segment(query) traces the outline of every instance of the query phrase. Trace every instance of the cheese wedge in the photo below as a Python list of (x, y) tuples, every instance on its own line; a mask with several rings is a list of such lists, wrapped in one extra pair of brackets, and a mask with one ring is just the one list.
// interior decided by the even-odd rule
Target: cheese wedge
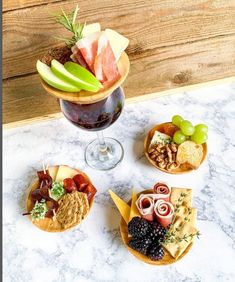
[(175, 206), (177, 202), (177, 201), (180, 197), (181, 193), (185, 193), (187, 195), (183, 198), (182, 205), (183, 205), (187, 206), (192, 207), (192, 189), (184, 188), (176, 188), (172, 187), (170, 198), (170, 202)]
[(75, 169), (73, 169), (67, 166), (63, 165), (60, 165), (55, 180), (56, 182), (60, 182), (64, 180), (66, 178), (73, 178), (77, 173), (78, 175), (78, 171)]
[(52, 178), (53, 181), (55, 181), (56, 177), (59, 167), (58, 164), (57, 166), (53, 166), (48, 168), (49, 173)]
[(154, 133), (154, 134), (151, 140), (150, 146), (157, 144), (169, 144), (171, 142), (172, 138), (168, 135), (160, 132), (156, 130)]
[(131, 207), (129, 219), (130, 222), (132, 218), (138, 216), (140, 217), (140, 214), (136, 205), (137, 197), (137, 195), (134, 189), (133, 188), (132, 195)]
[(86, 25), (85, 26), (83, 30), (83, 37), (85, 37), (93, 33), (101, 31), (101, 27), (99, 23), (94, 23)]
[(105, 34), (106, 34), (108, 38), (112, 49), (115, 57), (116, 58), (116, 62), (118, 61), (122, 53), (127, 47), (129, 44), (129, 40), (125, 37), (117, 32), (111, 29), (105, 29)]
[[(192, 212), (189, 216), (188, 213), (188, 208), (186, 207), (181, 207), (180, 214), (181, 215), (177, 217), (173, 225), (175, 229), (180, 226), (181, 223), (184, 222), (184, 217), (187, 216), (191, 220), (188, 222), (184, 223), (182, 227), (180, 227), (180, 231), (177, 232), (177, 236), (182, 237), (185, 235), (194, 234), (198, 231), (195, 227), (196, 220), (197, 214), (197, 210), (193, 208), (192, 207)], [(164, 248), (175, 258), (177, 259), (186, 249), (193, 240), (195, 238), (191, 239), (189, 238), (187, 243), (185, 240), (181, 240), (183, 241), (176, 243), (178, 244), (174, 243), (163, 244)]]
[(125, 220), (126, 224), (128, 224), (130, 215), (130, 206), (124, 201), (119, 197), (111, 190), (109, 190), (110, 195), (112, 199), (117, 207), (120, 213), (124, 220)]

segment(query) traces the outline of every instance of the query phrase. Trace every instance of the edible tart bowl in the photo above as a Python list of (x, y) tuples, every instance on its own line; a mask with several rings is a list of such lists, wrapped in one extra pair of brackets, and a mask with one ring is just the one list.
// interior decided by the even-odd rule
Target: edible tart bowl
[[(154, 160), (151, 159), (149, 155), (148, 150), (149, 147), (155, 131), (160, 131), (162, 130), (164, 125), (169, 124), (171, 124), (171, 122), (168, 122), (164, 123), (158, 124), (151, 129), (148, 133), (145, 139), (144, 144), (144, 150), (146, 157), (151, 164), (159, 170), (169, 174), (183, 174), (191, 172), (194, 170), (191, 166), (185, 163), (186, 164), (182, 164), (177, 168), (173, 170), (169, 171), (165, 169), (159, 167)], [(202, 145), (203, 149), (203, 156), (200, 165), (203, 163), (207, 155), (207, 143), (203, 143)]]
[(60, 99), (66, 100), (72, 102), (82, 104), (89, 104), (97, 102), (102, 100), (106, 98), (122, 84), (126, 78), (129, 72), (130, 66), (130, 62), (128, 56), (125, 52), (123, 52), (118, 62), (117, 61), (117, 66), (120, 74), (120, 78), (113, 84), (109, 87), (107, 88), (103, 88), (97, 92), (90, 92), (83, 90), (79, 92), (68, 92), (59, 90), (51, 86), (41, 79), (41, 83), (46, 92)]
[[(167, 265), (172, 264), (178, 261), (184, 257), (190, 250), (193, 244), (193, 242), (191, 242), (182, 254), (177, 258), (172, 257), (168, 251), (164, 249), (165, 254), (164, 255), (163, 259), (158, 261), (154, 261), (149, 258), (146, 256), (134, 250), (128, 246), (128, 242), (129, 242), (131, 237), (128, 234), (128, 229), (127, 225), (125, 221), (122, 216), (120, 223), (120, 227), (121, 237), (124, 244), (128, 251), (138, 259), (148, 264), (161, 266), (163, 265)], [(147, 194), (152, 192), (152, 190), (145, 190), (139, 193), (138, 194), (138, 198), (140, 194)], [(131, 198), (128, 203), (130, 206), (131, 204)]]
[[(72, 226), (68, 228), (62, 228), (61, 224), (55, 219), (54, 221), (52, 218), (46, 218), (42, 220), (37, 221), (33, 221), (30, 215), (28, 215), (29, 218), (32, 223), (38, 228), (44, 231), (49, 232), (63, 232), (69, 230), (82, 223), (82, 222), (88, 215), (92, 207), (94, 200), (95, 196), (94, 196), (91, 201), (88, 213), (87, 214), (82, 220), (79, 224), (75, 224)], [(30, 212), (32, 209), (34, 205), (30, 198), (30, 192), (36, 190), (39, 186), (39, 180), (36, 180), (30, 185), (28, 189), (28, 193), (26, 203), (26, 208), (27, 212)], [(87, 175), (78, 169), (75, 170), (79, 171), (77, 172), (83, 175), (90, 185), (91, 183), (92, 185), (91, 181)]]

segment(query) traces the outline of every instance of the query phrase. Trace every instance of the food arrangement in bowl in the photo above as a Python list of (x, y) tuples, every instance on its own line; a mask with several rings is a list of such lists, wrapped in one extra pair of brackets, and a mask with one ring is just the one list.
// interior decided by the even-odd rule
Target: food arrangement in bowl
[(176, 115), (172, 117), (172, 122), (168, 122), (156, 125), (150, 131), (146, 137), (144, 145), (145, 149), (145, 154), (150, 163), (157, 168), (167, 173), (178, 174), (188, 172), (198, 168), (201, 165), (205, 158), (207, 153), (207, 143), (206, 145), (208, 128), (205, 124), (200, 124), (193, 126), (191, 122), (182, 118), (180, 115)]
[(104, 138), (101, 131), (111, 125), (117, 120), (121, 113), (124, 105), (124, 93), (121, 86), (128, 74), (130, 65), (129, 59), (125, 51), (129, 43), (128, 39), (116, 31), (108, 28), (102, 31), (99, 23), (86, 24), (77, 22), (79, 8), (78, 5), (72, 13), (66, 13), (63, 9), (61, 15), (56, 16), (56, 22), (64, 26), (72, 34), (71, 38), (65, 39), (66, 45), (59, 46), (50, 50), (42, 59), (37, 61), (36, 67), (41, 79), (43, 88), (50, 94), (59, 99), (61, 109), (65, 117), (74, 125), (82, 129), (89, 131), (98, 131), (98, 138), (88, 145), (85, 152), (85, 160), (91, 167), (101, 170), (107, 170), (113, 168), (122, 160), (124, 152), (120, 143), (116, 140), (112, 138)]
[(194, 238), (200, 235), (196, 227), (197, 210), (192, 207), (192, 190), (185, 188), (172, 188), (164, 183), (157, 183), (152, 189), (143, 191), (137, 194), (133, 191), (131, 200), (127, 203), (117, 196), (114, 192), (110, 190), (110, 194), (122, 217), (120, 225), (120, 229), (123, 242), (130, 252), (139, 259), (147, 263), (157, 265), (164, 265), (174, 263), (186, 255), (192, 246)]
[(27, 198), (27, 202), (26, 207), (28, 211), (22, 215), (28, 215), (33, 224), (44, 231), (53, 232), (61, 232), (67, 230), (80, 224), (83, 219), (87, 216), (91, 208), (95, 195), (97, 191), (86, 174), (78, 169), (74, 169), (64, 165), (53, 166), (37, 172), (38, 179), (29, 187), (29, 192)]

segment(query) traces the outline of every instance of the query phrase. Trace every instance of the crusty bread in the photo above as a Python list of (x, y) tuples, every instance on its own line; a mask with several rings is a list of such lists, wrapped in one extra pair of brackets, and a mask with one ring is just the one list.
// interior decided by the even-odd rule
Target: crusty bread
[(203, 156), (203, 149), (202, 145), (196, 143), (192, 141), (186, 141), (179, 145), (176, 158), (177, 162), (181, 164), (187, 163), (189, 165), (193, 168), (195, 169), (199, 167), (201, 163)]

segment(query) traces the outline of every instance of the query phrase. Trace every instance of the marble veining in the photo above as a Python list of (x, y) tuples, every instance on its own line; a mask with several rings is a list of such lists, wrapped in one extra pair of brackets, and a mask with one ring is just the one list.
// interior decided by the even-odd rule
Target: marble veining
[[(121, 164), (113, 170), (106, 172), (95, 171), (85, 164), (83, 154), (86, 144), (95, 138), (95, 134), (77, 129), (64, 118), (28, 125), (13, 129), (4, 130), (3, 135), (3, 248), (3, 276), (5, 282), (26, 281), (40, 282), (49, 281), (63, 282), (84, 281), (157, 281), (161, 282), (170, 281), (235, 281), (235, 157), (235, 138), (235, 84), (224, 84), (159, 98), (126, 106), (121, 116), (115, 124), (104, 131), (104, 135), (116, 138), (124, 145), (125, 157)], [(108, 194), (108, 188), (112, 189), (126, 200), (130, 199), (132, 186), (138, 191), (152, 187), (155, 181), (164, 180), (173, 186), (194, 188), (194, 205), (198, 210), (198, 220), (197, 225), (202, 235), (200, 240), (196, 240), (192, 250), (181, 260), (173, 265), (161, 267), (146, 265), (132, 256), (122, 244), (119, 231), (119, 214)], [(49, 164), (65, 164), (82, 169), (90, 176), (98, 191), (94, 206), (86, 220), (78, 227), (70, 231), (59, 234), (51, 234), (39, 230), (31, 224), (27, 218), (21, 215), (24, 210), (27, 185), (35, 178), (36, 170), (41, 169), (42, 161)], [(143, 141), (148, 131), (154, 124), (170, 120), (173, 114), (180, 114), (194, 123), (206, 123), (209, 127), (209, 138), (208, 143), (209, 153), (206, 161), (198, 170), (186, 175), (170, 175), (162, 173), (149, 165), (143, 153)]]

